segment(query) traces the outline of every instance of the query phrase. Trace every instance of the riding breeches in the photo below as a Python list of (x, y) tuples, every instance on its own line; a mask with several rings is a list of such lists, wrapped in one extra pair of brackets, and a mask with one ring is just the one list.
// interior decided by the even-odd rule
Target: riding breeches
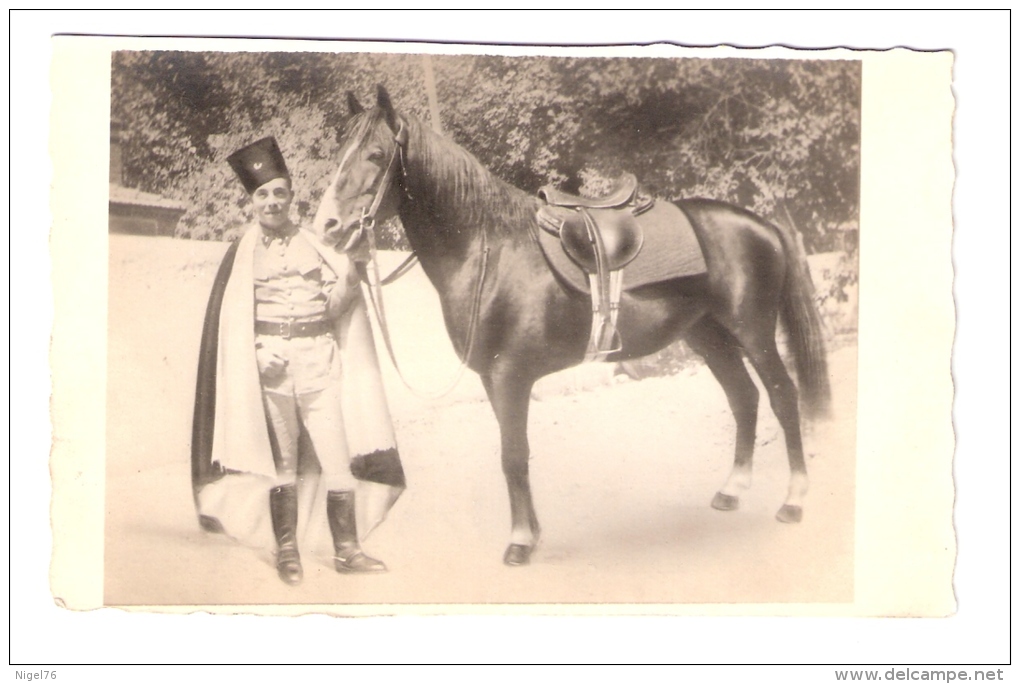
[(281, 482), (294, 481), (298, 467), (300, 432), (303, 425), (316, 452), (328, 489), (352, 489), (356, 482), (350, 470), (350, 459), (343, 417), (340, 388), (341, 374), (338, 350), (331, 334), (313, 338), (274, 339), (266, 341), (288, 362), (283, 372), (269, 380), (263, 378), (262, 397), (271, 437), (278, 476)]

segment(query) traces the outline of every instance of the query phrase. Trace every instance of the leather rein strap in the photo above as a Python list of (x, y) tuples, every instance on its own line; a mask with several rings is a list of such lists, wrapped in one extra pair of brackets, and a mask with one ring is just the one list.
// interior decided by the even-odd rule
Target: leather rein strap
[(367, 282), (371, 302), (389, 357), (401, 380), (412, 393), (424, 398), (435, 399), (448, 394), (459, 383), (473, 350), (480, 309), (481, 298), (486, 275), (489, 252), (485, 231), (481, 231), (482, 248), (475, 294), (473, 298), (464, 354), (452, 380), (439, 392), (424, 392), (417, 389), (408, 382), (396, 359), (386, 318), (383, 300), (382, 286), (390, 284), (409, 271), (418, 259), (414, 251), (392, 272), (385, 279), (380, 279), (377, 255), (375, 223), (375, 216), (389, 187), (393, 171), (399, 158), (402, 176), (407, 176), (404, 161), (404, 150), (408, 137), (406, 129), (402, 121), (394, 138), (395, 146), (385, 172), (382, 177), (370, 208), (362, 211), (359, 230), (369, 242), (370, 264), (359, 264), (359, 272)]

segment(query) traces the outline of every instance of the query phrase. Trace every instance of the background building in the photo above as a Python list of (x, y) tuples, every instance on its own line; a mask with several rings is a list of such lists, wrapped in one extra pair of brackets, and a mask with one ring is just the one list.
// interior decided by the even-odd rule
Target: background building
[(117, 122), (111, 122), (110, 141), (109, 208), (109, 233), (116, 234), (166, 236), (173, 237), (179, 220), (185, 211), (185, 207), (180, 203), (155, 194), (124, 186), (123, 155), (121, 137), (122, 125)]

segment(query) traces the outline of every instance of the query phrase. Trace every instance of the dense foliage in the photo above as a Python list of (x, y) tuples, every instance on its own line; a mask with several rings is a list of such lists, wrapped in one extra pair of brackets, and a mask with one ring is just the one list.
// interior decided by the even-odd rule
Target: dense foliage
[[(583, 193), (596, 193), (624, 169), (633, 172), (658, 197), (705, 196), (732, 201), (776, 220), (789, 220), (801, 230), (808, 252), (853, 248), (857, 229), (860, 137), (860, 64), (851, 61), (726, 59), (600, 59), (490, 56), (432, 56), (442, 128), (500, 177), (529, 192), (550, 181)], [(345, 91), (351, 90), (370, 105), (376, 82), (385, 84), (398, 108), (430, 119), (422, 58), (415, 55), (283, 53), (118, 52), (113, 56), (111, 117), (123, 125), (126, 184), (179, 199), (190, 207), (179, 227), (179, 236), (216, 240), (232, 237), (247, 218), (247, 201), (224, 160), (235, 149), (265, 135), (275, 134), (288, 160), (295, 182), (297, 215), (309, 218), (336, 162), (337, 136), (347, 116)]]

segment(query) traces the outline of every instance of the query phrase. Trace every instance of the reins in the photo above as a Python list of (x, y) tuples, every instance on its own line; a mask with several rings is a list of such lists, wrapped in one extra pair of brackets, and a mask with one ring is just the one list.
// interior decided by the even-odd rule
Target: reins
[(412, 251), (407, 258), (388, 275), (381, 279), (381, 285), (385, 286), (391, 284), (411, 270), (418, 261), (417, 254)]
[(427, 392), (417, 389), (408, 382), (396, 358), (388, 327), (383, 299), (382, 286), (390, 284), (411, 270), (417, 261), (417, 255), (413, 252), (385, 278), (380, 279), (377, 255), (375, 224), (375, 216), (389, 187), (393, 170), (399, 157), (402, 177), (407, 177), (403, 154), (408, 137), (406, 129), (402, 121), (400, 127), (394, 137), (395, 147), (370, 207), (362, 212), (359, 229), (369, 242), (370, 267), (366, 264), (364, 269), (359, 269), (367, 282), (370, 299), (389, 357), (403, 384), (414, 394), (422, 398), (436, 399), (446, 395), (458, 384), (468, 364), (474, 346), (489, 253), (485, 231), (481, 231), (481, 252), (478, 277), (472, 304), (464, 354), (452, 380), (439, 392)]

